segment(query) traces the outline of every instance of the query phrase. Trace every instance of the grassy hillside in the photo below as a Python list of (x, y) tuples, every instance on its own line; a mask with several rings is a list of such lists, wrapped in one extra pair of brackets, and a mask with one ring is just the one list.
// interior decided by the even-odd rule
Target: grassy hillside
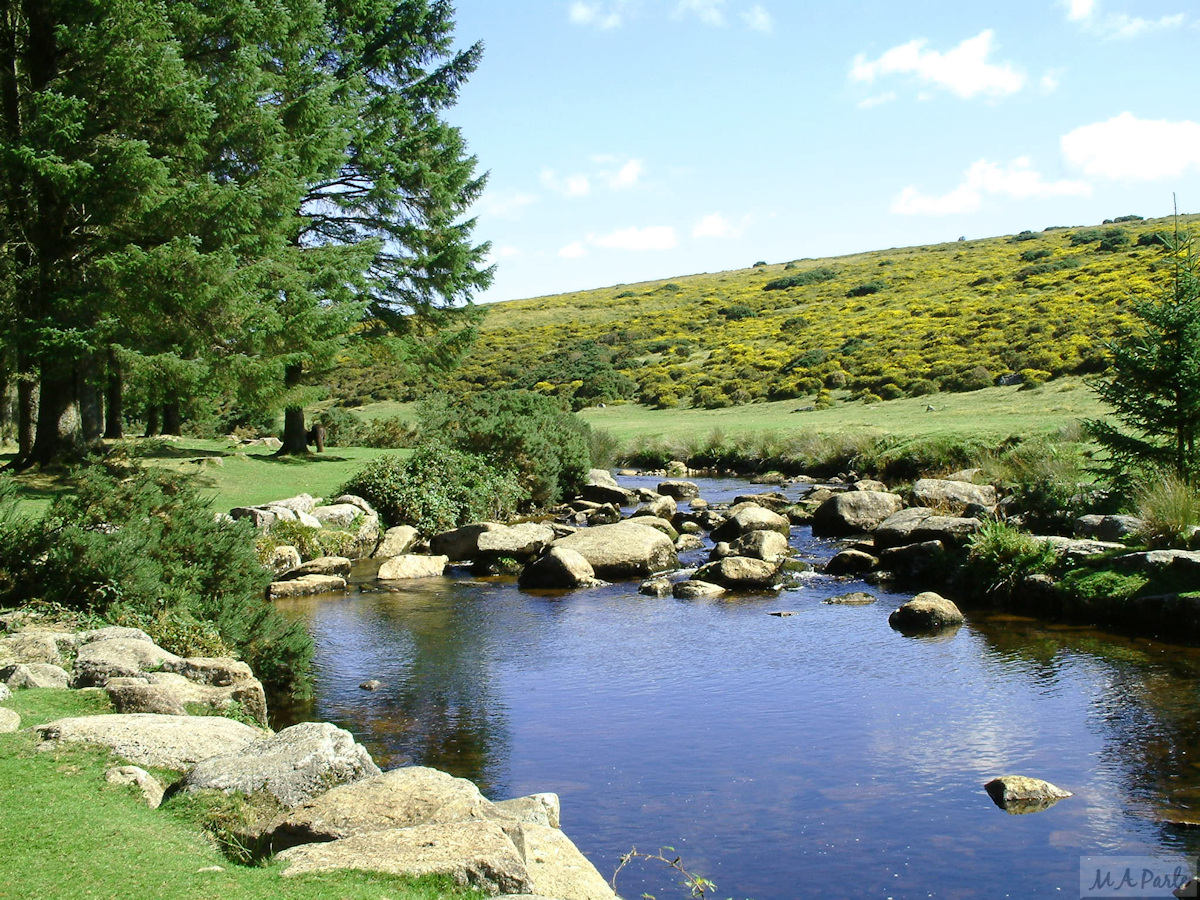
[[(1054, 228), (1010, 236), (754, 266), (746, 269), (509, 302), (489, 307), (477, 343), (454, 380), (464, 386), (533, 388), (572, 397), (578, 408), (618, 396), (666, 409), (682, 405), (718, 408), (764, 400), (824, 400), (823, 387), (870, 400), (977, 389), (1005, 375), (1020, 374), (1029, 385), (1060, 375), (1093, 373), (1105, 368), (1103, 342), (1127, 324), (1128, 297), (1152, 295), (1168, 274), (1169, 263), (1156, 233), (1171, 231), (1172, 220), (1123, 219), (1091, 227)], [(347, 390), (353, 402), (403, 398), (407, 389), (379, 370)], [(1184, 228), (1200, 221), (1200, 215), (1180, 219)]]

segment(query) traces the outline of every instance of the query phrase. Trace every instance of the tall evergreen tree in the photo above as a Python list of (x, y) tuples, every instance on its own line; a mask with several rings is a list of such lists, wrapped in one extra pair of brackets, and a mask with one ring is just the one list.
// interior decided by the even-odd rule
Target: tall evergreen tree
[(1134, 331), (1111, 344), (1111, 373), (1092, 385), (1100, 397), (1112, 408), (1114, 421), (1102, 420), (1088, 422), (1091, 432), (1110, 454), (1110, 475), (1119, 480), (1138, 470), (1153, 469), (1172, 472), (1192, 484), (1200, 477), (1200, 279), (1192, 236), (1177, 231), (1166, 243), (1172, 266), (1171, 277), (1159, 298), (1134, 300), (1131, 310), (1139, 322)]

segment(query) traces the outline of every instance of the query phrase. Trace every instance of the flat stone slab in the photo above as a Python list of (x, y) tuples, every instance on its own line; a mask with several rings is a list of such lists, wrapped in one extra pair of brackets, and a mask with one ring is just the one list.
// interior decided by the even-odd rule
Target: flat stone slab
[(297, 846), (280, 853), (277, 858), (288, 863), (282, 874), (286, 877), (345, 869), (382, 872), (400, 875), (448, 875), (460, 884), (475, 887), (487, 894), (529, 893), (532, 889), (528, 870), (512, 841), (501, 827), (493, 822), (474, 821), (449, 824), (436, 824), (368, 833), (337, 841)]
[(40, 739), (39, 750), (53, 749), (64, 743), (89, 743), (108, 747), (116, 755), (134, 764), (183, 771), (203, 760), (224, 754), (238, 754), (263, 735), (262, 731), (230, 719), (206, 716), (198, 717), (134, 713), (65, 718), (37, 727), (36, 731)]
[(291, 580), (270, 583), (267, 594), (269, 600), (280, 599), (326, 593), (337, 593), (346, 591), (347, 581), (340, 576), (308, 574)]
[(438, 577), (442, 575), (450, 558), (444, 555), (430, 556), (407, 554), (387, 559), (379, 568), (377, 576), (379, 580), (406, 580), (419, 578)]

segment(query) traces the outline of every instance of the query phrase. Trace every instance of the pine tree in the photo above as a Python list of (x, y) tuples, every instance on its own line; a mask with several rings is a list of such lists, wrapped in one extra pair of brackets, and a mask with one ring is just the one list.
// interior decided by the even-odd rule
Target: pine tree
[(1088, 422), (1091, 433), (1110, 454), (1109, 473), (1120, 482), (1139, 470), (1169, 471), (1192, 484), (1200, 477), (1200, 455), (1197, 444), (1200, 433), (1200, 278), (1191, 234), (1180, 234), (1177, 227), (1174, 236), (1165, 242), (1172, 266), (1171, 277), (1159, 298), (1134, 300), (1131, 309), (1138, 322), (1134, 331), (1110, 344), (1111, 373), (1091, 386), (1112, 409), (1112, 419)]

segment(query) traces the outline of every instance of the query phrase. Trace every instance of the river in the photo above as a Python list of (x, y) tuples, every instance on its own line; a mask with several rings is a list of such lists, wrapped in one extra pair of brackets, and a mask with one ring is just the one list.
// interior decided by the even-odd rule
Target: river
[[(493, 799), (553, 790), (562, 798), (562, 827), (607, 878), (625, 851), (672, 847), (687, 868), (717, 883), (710, 897), (788, 900), (799, 897), (970, 898), (1079, 897), (1082, 857), (1194, 856), (1200, 852), (1200, 831), (1163, 824), (1164, 816), (1200, 807), (1200, 650), (969, 609), (966, 627), (937, 637), (905, 637), (887, 627), (888, 613), (912, 594), (890, 594), (854, 580), (810, 575), (789, 591), (697, 602), (640, 596), (635, 582), (567, 593), (522, 593), (511, 579), (476, 579), (465, 568), (448, 577), (385, 588), (365, 582), (352, 594), (287, 601), (281, 608), (304, 621), (316, 640), (316, 700), (299, 715), (334, 722), (353, 731), (384, 769), (410, 762), (431, 765), (473, 780)], [(1075, 795), (1036, 815), (1009, 815), (992, 804), (982, 785), (1001, 773), (1048, 779)], [(616, 882), (622, 896), (685, 897), (673, 874), (658, 863), (629, 866)], [(838, 547), (797, 526), (790, 541), (805, 560), (828, 559)], [(756, 490), (741, 482), (698, 479), (711, 502)], [(858, 589), (880, 598), (870, 606), (830, 605), (823, 600)], [(367, 678), (384, 683), (375, 693), (358, 687)]]

